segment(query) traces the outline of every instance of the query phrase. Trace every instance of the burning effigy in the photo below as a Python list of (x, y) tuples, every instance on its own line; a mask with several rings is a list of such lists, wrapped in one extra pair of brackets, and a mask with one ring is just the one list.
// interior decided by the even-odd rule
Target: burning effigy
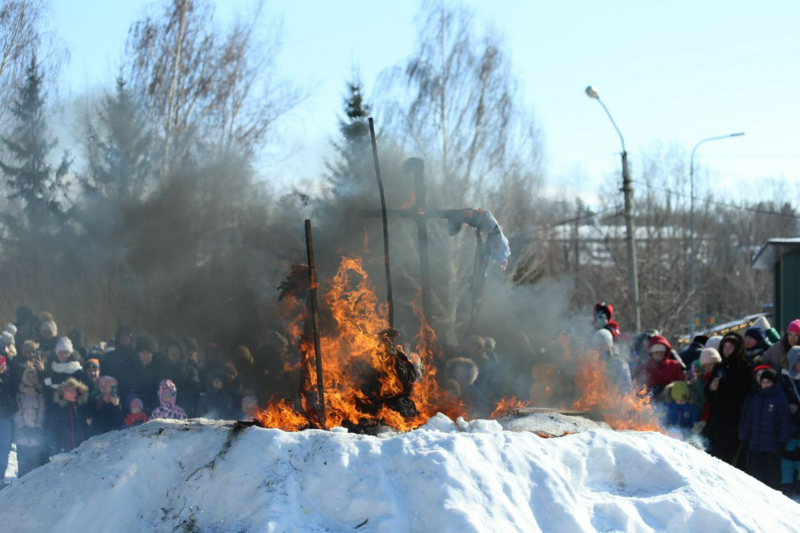
[[(300, 356), (301, 374), (299, 391), (293, 398), (276, 398), (257, 415), (257, 425), (290, 431), (344, 427), (352, 432), (374, 434), (383, 429), (406, 431), (419, 427), (439, 412), (453, 419), (470, 416), (469, 407), (457, 398), (437, 378), (437, 358), (445, 357), (436, 341), (436, 332), (415, 305), (420, 328), (410, 343), (404, 344), (389, 323), (387, 305), (380, 303), (361, 256), (342, 256), (337, 273), (331, 280), (315, 283), (307, 265), (293, 266), (288, 278), (280, 287), (285, 316), (289, 317), (287, 336), (295, 340)], [(605, 377), (605, 364), (594, 351), (586, 349), (576, 354), (567, 335), (561, 335), (562, 361), (570, 365), (572, 372), (562, 372), (557, 364), (533, 364), (534, 383), (529, 400), (506, 396), (496, 403), (490, 418), (497, 419), (541, 413), (545, 410), (565, 416), (579, 416), (604, 421), (612, 429), (660, 430), (645, 390), (629, 394), (621, 393)], [(309, 303), (313, 289), (321, 292), (317, 317), (313, 317)]]

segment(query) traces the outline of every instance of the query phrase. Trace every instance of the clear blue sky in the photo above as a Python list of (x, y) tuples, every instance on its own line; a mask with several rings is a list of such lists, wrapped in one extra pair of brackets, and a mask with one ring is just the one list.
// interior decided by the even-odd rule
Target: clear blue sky
[[(709, 136), (744, 130), (746, 137), (705, 145), (696, 160), (712, 170), (715, 186), (750, 190), (752, 179), (777, 176), (800, 185), (800, 107), (796, 90), (800, 85), (800, 38), (800, 3), (796, 0), (749, 1), (737, 0), (626, 0), (553, 2), (544, 0), (483, 2), (468, 0), (480, 19), (504, 35), (526, 103), (534, 108), (544, 134), (550, 187), (575, 188), (574, 174), (582, 175), (581, 187), (595, 190), (618, 169), (619, 140), (599, 105), (582, 92), (587, 84), (596, 85), (624, 134), (634, 166), (659, 143), (678, 144), (688, 152), (696, 141)], [(277, 154), (292, 153), (282, 166), (300, 179), (314, 179), (329, 152), (328, 139), (334, 134), (345, 82), (354, 63), (359, 64), (369, 95), (381, 70), (408, 57), (414, 46), (413, 16), (418, 3), (357, 0), (335, 2), (320, 0), (266, 3), (268, 17), (282, 17), (286, 36), (280, 62), (284, 75), (313, 93), (283, 126), (286, 134)], [(95, 0), (56, 0), (53, 26), (71, 51), (71, 60), (63, 75), (72, 96), (111, 82), (116, 74), (128, 27), (150, 2)], [(251, 5), (248, 0), (217, 1), (219, 14), (224, 18)]]

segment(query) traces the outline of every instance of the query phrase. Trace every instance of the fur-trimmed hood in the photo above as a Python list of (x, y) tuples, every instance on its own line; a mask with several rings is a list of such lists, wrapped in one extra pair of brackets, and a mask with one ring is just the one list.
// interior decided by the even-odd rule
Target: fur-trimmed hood
[(460, 358), (455, 358), (448, 362), (447, 367), (448, 375), (454, 380), (454, 371), (457, 366), (465, 366), (470, 369), (471, 375), (468, 384), (470, 385), (474, 384), (478, 377), (479, 370), (475, 362), (470, 359), (459, 357)]
[(75, 386), (77, 393), (77, 399), (76, 404), (81, 405), (87, 403), (89, 396), (89, 388), (84, 383), (73, 378), (69, 378), (59, 385), (57, 389), (54, 392), (54, 402), (58, 404), (61, 407), (66, 407), (68, 403), (62, 396), (63, 390), (69, 386)]

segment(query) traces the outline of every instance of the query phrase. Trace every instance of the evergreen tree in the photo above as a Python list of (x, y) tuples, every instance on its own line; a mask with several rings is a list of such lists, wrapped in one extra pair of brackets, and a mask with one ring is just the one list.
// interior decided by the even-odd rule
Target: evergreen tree
[(143, 112), (123, 78), (119, 77), (116, 82), (116, 91), (104, 98), (98, 113), (98, 125), (88, 124), (85, 145), (88, 164), (87, 175), (80, 178), (84, 191), (91, 196), (98, 195), (104, 200), (112, 200), (121, 205), (129, 205), (141, 199), (148, 180), (152, 175), (151, 156), (152, 135)]
[(358, 76), (354, 75), (351, 81), (347, 82), (347, 96), (344, 100), (345, 118), (339, 118), (339, 130), (342, 136), (342, 140), (331, 142), (338, 154), (337, 161), (328, 163), (329, 179), (333, 186), (333, 192), (335, 196), (342, 196), (351, 188), (360, 186), (369, 175), (368, 171), (370, 167), (365, 163), (373, 164), (369, 158), (371, 143), (367, 118), (371, 110), (363, 95), (363, 86)]
[[(10, 136), (3, 136), (2, 140), (13, 162), (0, 162), (0, 168), (7, 179), (7, 187), (10, 192), (9, 198), (23, 200), (23, 211), (27, 220), (27, 227), (30, 231), (37, 232), (58, 226), (64, 220), (64, 210), (62, 204), (66, 194), (64, 179), (69, 170), (70, 164), (67, 154), (63, 156), (60, 165), (55, 170), (48, 162), (49, 153), (57, 146), (57, 140), (48, 138), (49, 132), (45, 115), (45, 97), (43, 89), (43, 78), (34, 55), (27, 69), (25, 79), (10, 109), (14, 125)], [(16, 222), (6, 217), (6, 223), (12, 226)]]

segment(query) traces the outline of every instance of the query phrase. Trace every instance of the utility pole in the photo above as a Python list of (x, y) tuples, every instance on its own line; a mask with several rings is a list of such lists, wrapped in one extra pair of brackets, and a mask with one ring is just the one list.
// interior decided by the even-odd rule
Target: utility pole
[(639, 307), (638, 278), (638, 273), (633, 216), (632, 212), (633, 194), (630, 177), (627, 156), (623, 142), (623, 150), (621, 154), (622, 160), (622, 191), (624, 195), (624, 215), (626, 226), (626, 243), (628, 260), (629, 278), (629, 297), (633, 320), (636, 332), (641, 331)]
[(629, 302), (631, 309), (631, 315), (634, 325), (634, 332), (641, 332), (638, 289), (638, 273), (636, 255), (635, 232), (632, 210), (632, 202), (633, 191), (631, 184), (626, 150), (623, 136), (605, 105), (600, 98), (596, 88), (589, 86), (585, 91), (589, 97), (597, 100), (605, 111), (620, 138), (622, 146), (622, 191), (624, 195), (624, 216), (626, 224), (626, 241), (628, 261), (629, 285)]

